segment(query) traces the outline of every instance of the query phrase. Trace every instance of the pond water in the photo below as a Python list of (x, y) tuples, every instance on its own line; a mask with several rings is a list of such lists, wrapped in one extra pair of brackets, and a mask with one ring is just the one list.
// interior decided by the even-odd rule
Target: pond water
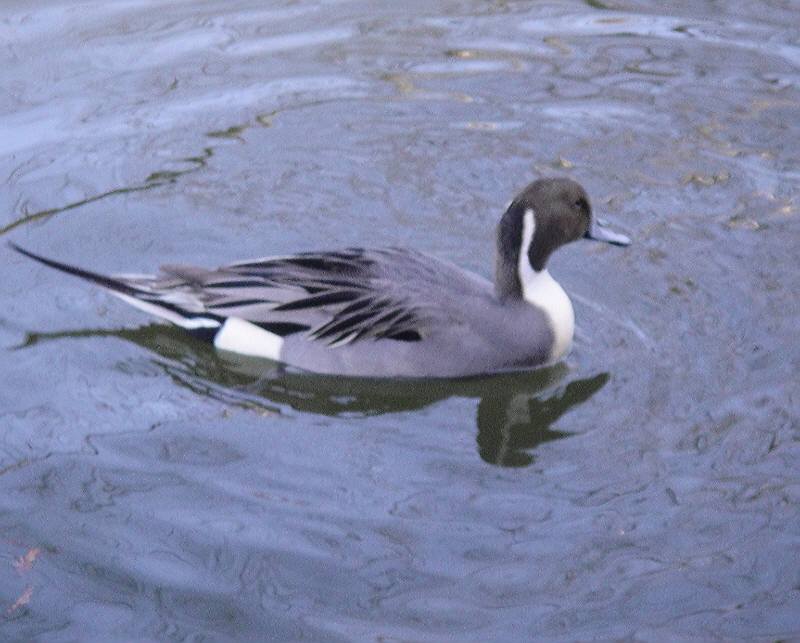
[(127, 0), (101, 3), (10, 0), (0, 10), (0, 236), (48, 256), (104, 272), (151, 272), (164, 262), (214, 266), (249, 257), (352, 245), (410, 245), (490, 276), (494, 226), (507, 200), (537, 175), (568, 175), (585, 185), (598, 213), (635, 240), (628, 249), (576, 243), (555, 255), (550, 268), (574, 299), (577, 321), (576, 346), (565, 364), (540, 372), (449, 382), (374, 382), (280, 373), (265, 363), (230, 359), (82, 283), (0, 248), (0, 637), (6, 640), (535, 640), (604, 638), (764, 640), (800, 638), (800, 131), (800, 8), (791, 0), (672, 2), (669, 14), (654, 0), (373, 2), (321, 0), (296, 2)]

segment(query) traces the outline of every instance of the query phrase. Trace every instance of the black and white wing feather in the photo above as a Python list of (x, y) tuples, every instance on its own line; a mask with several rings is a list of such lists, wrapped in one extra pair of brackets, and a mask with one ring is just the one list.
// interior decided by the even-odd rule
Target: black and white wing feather
[[(238, 317), (282, 336), (303, 331), (307, 338), (334, 346), (369, 339), (386, 339), (402, 341), (419, 341), (448, 316), (437, 302), (435, 293), (440, 290), (444, 266), (456, 273), (461, 272), (447, 264), (418, 253), (396, 248), (377, 250), (351, 249), (333, 252), (315, 252), (236, 263), (213, 272), (200, 272), (168, 266), (164, 271), (180, 280), (164, 286), (194, 293), (202, 301), (203, 311), (217, 317)], [(447, 283), (452, 288), (453, 274)]]
[(300, 332), (310, 341), (321, 342), (331, 347), (366, 340), (418, 341), (429, 335), (435, 328), (460, 323), (455, 311), (459, 308), (442, 301), (442, 291), (454, 296), (475, 294), (487, 285), (448, 263), (417, 252), (398, 248), (371, 250), (356, 248), (330, 252), (312, 252), (240, 262), (215, 270), (183, 266), (164, 266), (161, 276), (105, 276), (45, 258), (15, 246), (19, 252), (47, 265), (94, 282), (137, 307), (192, 331), (212, 334), (230, 318), (242, 319), (282, 338)]

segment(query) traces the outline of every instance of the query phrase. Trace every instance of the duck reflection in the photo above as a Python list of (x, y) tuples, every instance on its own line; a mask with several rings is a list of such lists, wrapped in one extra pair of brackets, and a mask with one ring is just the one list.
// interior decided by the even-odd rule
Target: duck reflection
[(340, 417), (365, 416), (414, 410), (451, 397), (478, 399), (476, 419), (478, 453), (483, 460), (494, 465), (513, 467), (527, 466), (533, 462), (531, 451), (544, 442), (571, 435), (553, 428), (553, 424), (569, 410), (591, 398), (609, 379), (608, 373), (600, 373), (588, 378), (575, 378), (565, 384), (569, 371), (563, 364), (535, 371), (456, 379), (397, 379), (387, 380), (321, 375), (297, 371), (280, 364), (228, 353), (221, 353), (177, 328), (154, 324), (139, 328), (118, 330), (90, 329), (49, 333), (29, 333), (21, 348), (56, 339), (113, 336), (133, 342), (161, 356), (153, 361), (178, 384), (200, 394), (232, 404), (277, 413), (290, 408), (301, 412)]

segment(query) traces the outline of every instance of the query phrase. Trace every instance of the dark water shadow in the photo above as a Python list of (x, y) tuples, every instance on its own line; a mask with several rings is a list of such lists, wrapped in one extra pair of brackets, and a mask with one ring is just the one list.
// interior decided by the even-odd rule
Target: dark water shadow
[(140, 328), (119, 330), (91, 329), (45, 333), (30, 332), (17, 350), (25, 349), (46, 341), (95, 337), (117, 337), (139, 345), (160, 356), (152, 361), (176, 383), (198, 394), (230, 404), (267, 413), (280, 414), (294, 411), (336, 417), (361, 417), (417, 410), (453, 397), (478, 400), (476, 416), (478, 454), (485, 462), (501, 466), (518, 467), (530, 465), (534, 459), (531, 451), (544, 442), (569, 437), (570, 433), (553, 428), (553, 424), (569, 410), (591, 398), (609, 379), (608, 372), (568, 381), (569, 369), (563, 365), (537, 370), (458, 379), (394, 379), (388, 380), (320, 375), (298, 371), (274, 362), (218, 352), (209, 344), (196, 340), (178, 328), (154, 324)]

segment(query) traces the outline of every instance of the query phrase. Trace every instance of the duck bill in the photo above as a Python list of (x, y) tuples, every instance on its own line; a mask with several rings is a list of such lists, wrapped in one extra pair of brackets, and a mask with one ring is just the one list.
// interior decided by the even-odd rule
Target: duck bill
[(592, 220), (589, 228), (583, 238), (609, 243), (618, 246), (627, 246), (631, 244), (630, 238), (623, 234), (614, 231), (607, 226), (604, 222), (597, 220)]

